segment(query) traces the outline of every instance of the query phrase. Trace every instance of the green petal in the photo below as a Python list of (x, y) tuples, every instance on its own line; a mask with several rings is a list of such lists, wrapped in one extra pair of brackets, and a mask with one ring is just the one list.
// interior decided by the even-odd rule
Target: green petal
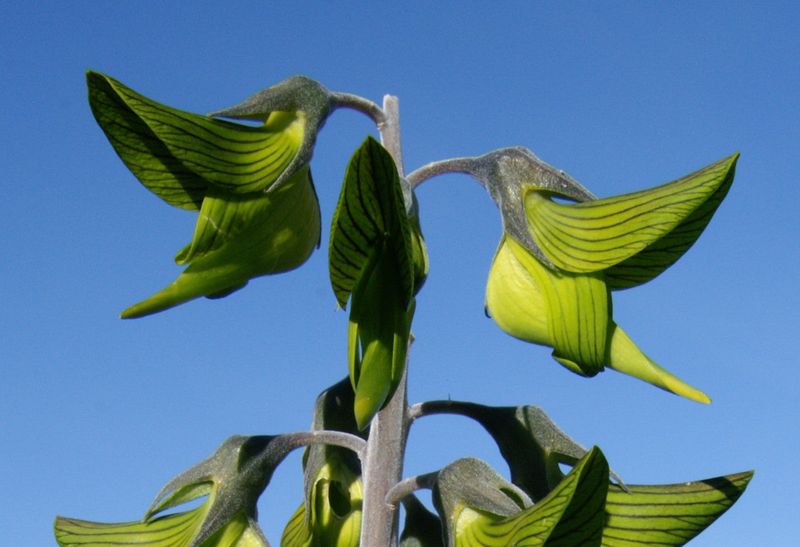
[(603, 533), (602, 545), (608, 547), (665, 546), (680, 546), (685, 544), (705, 529), (734, 504), (744, 491), (753, 474), (751, 471), (700, 481), (669, 485), (630, 485), (628, 493), (613, 485), (610, 486), (605, 507), (607, 518)]
[(396, 166), (391, 155), (376, 141), (369, 136), (353, 155), (348, 165), (338, 203), (332, 221), (329, 252), (330, 280), (339, 305), (345, 307), (350, 294), (365, 270), (374, 251), (389, 241), (393, 249), (400, 284), (399, 288), (407, 305), (414, 293), (414, 274), (410, 227)]
[(488, 277), (486, 291), (486, 309), (488, 313), (501, 329), (514, 337), (537, 344), (551, 346), (553, 342), (548, 327), (548, 319), (549, 313), (543, 295), (534, 278), (515, 256), (506, 240), (509, 236), (504, 236), (500, 243), (493, 259)]
[[(157, 547), (194, 547), (193, 539), (205, 517), (205, 508), (201, 506), (194, 510), (171, 514), (148, 521), (107, 524), (57, 517), (55, 524), (55, 534), (57, 542), (62, 547), (85, 546), (100, 547), (115, 547), (123, 545), (133, 545)], [(268, 544), (256, 522), (243, 516), (238, 516), (225, 525), (215, 534), (203, 543), (203, 547), (267, 547)]]
[(90, 106), (96, 120), (105, 133), (118, 155), (142, 184), (169, 204), (186, 209), (198, 209), (208, 188), (208, 182), (187, 167), (171, 153), (167, 147), (142, 119), (128, 106), (112, 84), (119, 84), (114, 79), (90, 70), (87, 74), (87, 82)]
[(612, 330), (609, 348), (608, 366), (619, 372), (638, 378), (662, 389), (701, 403), (711, 403), (710, 399), (706, 394), (690, 385), (661, 367), (640, 350), (621, 328), (612, 322)]
[[(91, 71), (88, 76), (92, 108), (98, 121), (120, 156), (129, 166), (145, 185), (168, 202), (184, 207), (189, 203), (197, 204), (199, 182), (186, 174), (191, 173), (210, 184), (238, 193), (245, 193), (263, 190), (278, 179), (296, 156), (303, 140), (305, 118), (301, 112), (275, 112), (259, 127), (248, 126), (181, 111), (150, 100), (111, 78)], [(162, 143), (151, 150), (147, 145), (155, 141)], [(147, 174), (154, 168), (155, 174)]]
[(320, 211), (309, 169), (305, 167), (297, 172), (284, 184), (267, 193), (243, 195), (224, 193), (214, 190), (204, 199), (192, 243), (181, 251), (175, 259), (180, 263), (189, 265), (174, 282), (149, 298), (125, 310), (122, 314), (122, 318), (134, 318), (158, 312), (201, 296), (217, 297), (242, 287), (253, 277), (284, 272), (295, 268), (305, 262), (319, 242), (320, 232)]
[(149, 521), (141, 521), (122, 523), (106, 524), (61, 517), (57, 517), (55, 523), (55, 537), (60, 547), (85, 546), (89, 545), (94, 547), (126, 545), (135, 545), (159, 547), (174, 546), (188, 546), (205, 518), (206, 507), (200, 507), (195, 510), (172, 514)]
[[(732, 180), (732, 172), (738, 153), (677, 180), (655, 188), (614, 197), (572, 204), (561, 204), (550, 200), (545, 192), (529, 191), (525, 197), (525, 207), (533, 239), (548, 259), (560, 269), (578, 273), (594, 272), (612, 267), (636, 255), (674, 230), (681, 229), (651, 255), (645, 255), (617, 271), (619, 278), (632, 277), (627, 286), (635, 285), (658, 274), (687, 250), (702, 231), (727, 190)], [(661, 255), (666, 249), (668, 257)]]
[(547, 315), (549, 337), (554, 350), (553, 355), (556, 360), (574, 372), (587, 376), (592, 376), (603, 370), (606, 361), (609, 323), (611, 314), (609, 293), (601, 274), (572, 274), (568, 272), (556, 272), (543, 265), (523, 247), (511, 238), (506, 239), (515, 257), (530, 275), (541, 292)]

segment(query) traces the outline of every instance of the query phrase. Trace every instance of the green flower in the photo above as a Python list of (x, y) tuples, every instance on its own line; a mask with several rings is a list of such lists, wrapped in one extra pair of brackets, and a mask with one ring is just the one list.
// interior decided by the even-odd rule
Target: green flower
[[(486, 291), (486, 309), (501, 328), (516, 338), (553, 348), (553, 357), (568, 369), (583, 376), (594, 376), (607, 366), (693, 400), (708, 403), (708, 396), (666, 371), (644, 354), (612, 319), (611, 291), (637, 286), (657, 276), (679, 258), (699, 237), (733, 181), (737, 153), (676, 181), (649, 190), (598, 200), (574, 181), (521, 149), (508, 149), (475, 159), (473, 173), (485, 184), (503, 211), (505, 232), (491, 266)], [(553, 200), (554, 195), (580, 201), (572, 204)]]
[[(165, 486), (141, 521), (107, 524), (57, 517), (55, 524), (55, 536), (60, 547), (93, 545), (98, 546), (135, 545), (159, 547), (268, 547), (268, 543), (256, 522), (256, 502), (269, 481), (274, 469), (287, 452), (280, 442), (273, 442), (280, 437), (256, 436), (252, 437), (234, 436), (225, 441), (212, 456), (175, 478)], [(165, 511), (204, 496), (205, 500), (195, 508), (182, 512), (161, 514)]]
[(412, 191), (399, 176), (393, 158), (381, 144), (369, 136), (351, 157), (332, 222), (329, 249), (329, 266), (331, 283), (339, 305), (344, 308), (350, 302), (350, 314), (348, 328), (348, 366), (355, 395), (354, 412), (359, 431), (363, 431), (391, 397), (403, 377), (415, 306), (415, 296), (425, 282), (428, 270), (428, 258), (419, 223), (418, 204)]
[[(357, 455), (350, 450), (337, 446), (320, 444), (307, 447), (303, 459), (305, 500), (292, 515), (283, 532), (281, 539), (281, 547), (306, 547), (313, 546), (354, 547), (359, 546), (362, 520), (363, 484), (361, 477), (361, 464)], [(353, 410), (354, 396), (350, 381), (346, 378), (322, 392), (316, 402), (312, 430), (339, 431), (358, 435), (358, 431)]]
[(87, 74), (90, 106), (95, 117), (121, 159), (144, 186), (172, 206), (199, 212), (191, 243), (175, 255), (176, 264), (187, 266), (174, 282), (147, 299), (123, 311), (124, 319), (156, 313), (200, 296), (223, 297), (244, 286), (253, 277), (289, 271), (302, 264), (320, 242), (320, 213), (309, 165), (317, 133), (332, 108), (332, 97), (321, 85), (304, 77), (294, 77), (259, 93), (237, 106), (213, 115), (257, 121), (261, 125), (246, 125), (177, 110), (146, 98), (107, 76), (92, 71)]

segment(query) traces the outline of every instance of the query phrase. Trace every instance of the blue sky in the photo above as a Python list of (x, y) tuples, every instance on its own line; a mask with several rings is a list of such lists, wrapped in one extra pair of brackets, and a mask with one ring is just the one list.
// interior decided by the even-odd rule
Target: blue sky
[[(118, 311), (167, 284), (179, 272), (171, 258), (191, 237), (194, 215), (168, 207), (140, 186), (115, 155), (88, 111), (84, 73), (89, 68), (108, 73), (152, 98), (185, 110), (206, 112), (230, 105), (292, 74), (307, 74), (334, 90), (356, 93), (379, 102), (385, 92), (400, 96), (406, 170), (446, 157), (481, 154), (497, 147), (523, 144), (603, 197), (669, 181), (738, 150), (742, 153), (732, 190), (699, 242), (680, 262), (650, 284), (614, 295), (614, 317), (649, 355), (712, 396), (710, 407), (691, 403), (610, 371), (589, 381), (570, 374), (550, 360), (549, 351), (510, 338), (482, 314), (485, 279), (501, 231), (498, 211), (485, 192), (469, 178), (455, 176), (434, 178), (417, 191), (431, 262), (431, 274), (418, 300), (410, 368), (411, 401), (452, 397), (498, 405), (537, 404), (583, 445), (600, 444), (614, 469), (629, 483), (679, 482), (755, 468), (756, 477), (739, 503), (692, 545), (779, 545), (796, 535), (797, 371), (798, 184), (795, 158), (800, 140), (798, 10), (793, 3), (475, 3), (369, 3), (233, 2), (223, 7), (215, 3), (7, 2), (0, 9), (5, 28), (0, 37), (3, 213), (0, 326), (0, 466), (4, 471), (0, 518), (6, 545), (53, 545), (51, 523), (56, 514), (108, 521), (138, 519), (164, 481), (207, 455), (231, 433), (275, 433), (308, 428), (315, 394), (345, 375), (345, 313), (336, 310), (323, 249), (296, 272), (257, 280), (224, 301), (201, 300), (140, 321), (120, 321)], [(482, 457), (503, 471), (503, 462), (476, 426), (452, 417), (420, 420), (411, 433), (406, 474), (427, 472), (467, 454)], [(313, 165), (322, 210), (324, 242), (347, 158), (367, 133), (376, 134), (366, 118), (343, 110), (330, 119), (321, 133)], [(302, 499), (299, 452), (281, 466), (260, 504), (262, 525), (275, 543), (288, 516)]]

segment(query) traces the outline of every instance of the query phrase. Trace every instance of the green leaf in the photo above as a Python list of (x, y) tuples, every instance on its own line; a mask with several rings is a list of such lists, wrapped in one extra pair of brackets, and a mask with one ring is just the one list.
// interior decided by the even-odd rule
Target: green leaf
[(729, 157), (673, 182), (646, 190), (614, 197), (571, 204), (563, 204), (552, 201), (546, 192), (530, 191), (525, 194), (525, 205), (532, 238), (547, 258), (560, 269), (577, 273), (597, 272), (618, 265), (646, 249), (675, 230), (681, 228), (657, 249), (620, 268), (616, 273), (621, 279), (630, 278), (628, 282), (621, 282), (620, 286), (633, 286), (658, 274), (688, 249), (701, 232), (724, 196), (733, 178), (732, 174), (738, 154)]
[[(271, 477), (274, 468), (288, 452), (275, 437), (247, 437), (235, 436), (226, 440), (209, 458), (170, 481), (157, 496), (141, 521), (108, 524), (58, 517), (55, 523), (55, 537), (61, 547), (90, 545), (97, 546), (138, 545), (158, 547), (178, 546), (195, 547), (252, 547), (268, 545), (255, 519), (256, 501)], [(207, 497), (200, 505), (188, 511), (168, 514), (161, 514), (167, 510), (203, 496)]]
[(700, 481), (668, 485), (630, 485), (628, 493), (613, 485), (609, 489), (605, 509), (607, 517), (603, 533), (602, 545), (608, 547), (665, 546), (680, 546), (685, 544), (705, 529), (735, 503), (744, 491), (754, 472), (744, 472)]
[(246, 193), (264, 190), (277, 180), (292, 163), (299, 150), (306, 130), (304, 114), (300, 112), (275, 112), (268, 116), (262, 126), (249, 126), (182, 111), (161, 104), (145, 97), (110, 77), (91, 71), (87, 73), (90, 105), (96, 119), (121, 158), (145, 186), (171, 204), (186, 208), (197, 208), (200, 194), (211, 184), (231, 192)]
[[(402, 376), (414, 307), (415, 281), (419, 276), (421, 256), (412, 245), (412, 229), (396, 167), (391, 155), (376, 141), (369, 136), (353, 155), (349, 163), (332, 223), (329, 250), (329, 264), (331, 283), (338, 302), (344, 308), (351, 299), (351, 306), (348, 330), (348, 367), (355, 392), (355, 416), (360, 429), (364, 429), (392, 394)], [(414, 244), (421, 247), (421, 239)]]

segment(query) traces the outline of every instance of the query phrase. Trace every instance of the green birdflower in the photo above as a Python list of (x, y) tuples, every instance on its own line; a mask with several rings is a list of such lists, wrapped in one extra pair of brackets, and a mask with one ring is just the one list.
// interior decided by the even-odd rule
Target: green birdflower
[(419, 223), (418, 205), (414, 194), (400, 178), (393, 158), (381, 144), (369, 136), (351, 157), (332, 222), (329, 250), (329, 266), (331, 283), (339, 305), (344, 308), (350, 302), (347, 356), (351, 382), (355, 392), (354, 409), (358, 430), (363, 431), (375, 415), (391, 397), (403, 376), (417, 294), (424, 283), (428, 272), (428, 257)]
[[(90, 105), (95, 117), (120, 158), (144, 186), (166, 202), (178, 208), (199, 211), (192, 241), (174, 257), (176, 263), (187, 267), (168, 287), (123, 311), (122, 318), (139, 317), (161, 311), (201, 296), (213, 298), (227, 295), (245, 285), (251, 278), (288, 271), (303, 264), (320, 242), (320, 212), (309, 165), (317, 133), (333, 108), (331, 94), (318, 83), (303, 77), (293, 77), (254, 96), (239, 105), (207, 117), (171, 108), (146, 98), (108, 76), (90, 71), (87, 75)], [(219, 116), (257, 121), (261, 125), (247, 125), (221, 120)]]
[[(355, 547), (359, 545), (362, 519), (363, 485), (360, 460), (353, 451), (337, 446), (320, 444), (307, 447), (303, 459), (305, 496), (303, 501), (287, 523), (281, 538), (281, 547), (307, 547), (312, 546)], [(323, 391), (317, 399), (311, 430), (339, 431), (358, 435), (353, 406), (354, 394), (348, 377)]]
[[(503, 330), (520, 339), (553, 348), (553, 357), (571, 371), (584, 376), (594, 376), (607, 366), (698, 402), (710, 403), (708, 396), (662, 368), (640, 350), (612, 318), (611, 291), (633, 287), (651, 280), (676, 261), (698, 238), (731, 186), (738, 154), (734, 154), (685, 177), (652, 189), (598, 200), (576, 182), (522, 149), (506, 149), (476, 159), (472, 171), (486, 186), (502, 210), (505, 230), (490, 270), (486, 292), (486, 310)], [(554, 200), (554, 196), (578, 201), (570, 204)]]
[[(94, 545), (98, 546), (131, 545), (158, 547), (269, 547), (256, 519), (256, 502), (269, 481), (274, 469), (287, 452), (278, 437), (258, 436), (233, 436), (226, 440), (209, 458), (186, 471), (165, 485), (141, 521), (121, 523), (97, 523), (58, 516), (55, 523), (55, 538), (61, 547)], [(184, 512), (164, 513), (170, 509), (205, 496), (204, 501), (194, 508)]]

